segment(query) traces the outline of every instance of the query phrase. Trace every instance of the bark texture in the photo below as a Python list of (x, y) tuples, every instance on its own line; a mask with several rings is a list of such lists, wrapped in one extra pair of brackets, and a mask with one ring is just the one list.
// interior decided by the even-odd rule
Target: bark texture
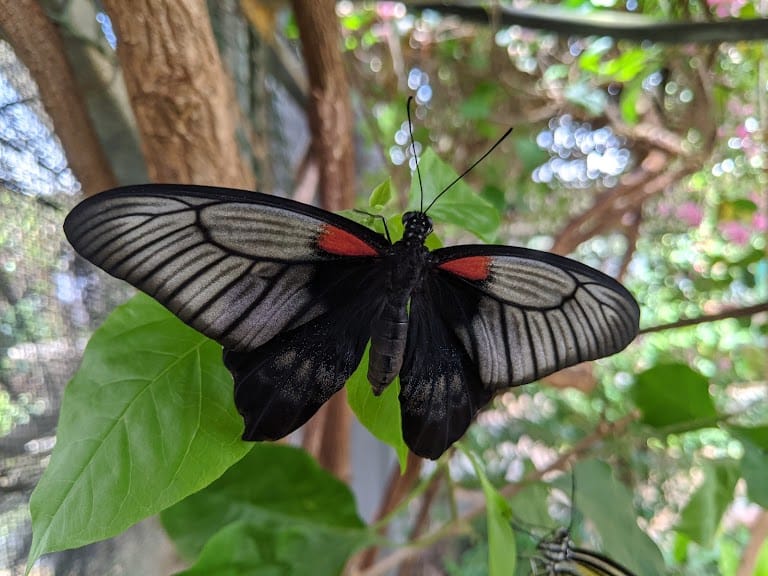
[(338, 210), (352, 207), (355, 195), (355, 165), (352, 130), (353, 120), (349, 94), (349, 85), (342, 59), (340, 31), (333, 0), (293, 0), (293, 7), (300, 34), (310, 85), (308, 115), (312, 139), (312, 148), (320, 167), (319, 192), (322, 206), (329, 210)]
[(177, 182), (247, 188), (254, 187), (254, 179), (245, 166), (237, 145), (235, 104), (229, 80), (222, 66), (204, 0), (178, 0), (170, 3), (160, 0), (139, 0), (129, 3), (118, 0), (104, 0), (104, 5), (113, 23), (118, 39), (117, 52), (141, 136), (143, 153), (146, 160), (150, 179), (159, 182)]
[(27, 67), (38, 86), (42, 102), (54, 125), (55, 131), (60, 139), (70, 166), (88, 195), (116, 186), (116, 181), (109, 163), (98, 139), (85, 105), (85, 101), (78, 89), (73, 71), (65, 56), (66, 52), (59, 32), (36, 0), (0, 0), (0, 28), (19, 58)]

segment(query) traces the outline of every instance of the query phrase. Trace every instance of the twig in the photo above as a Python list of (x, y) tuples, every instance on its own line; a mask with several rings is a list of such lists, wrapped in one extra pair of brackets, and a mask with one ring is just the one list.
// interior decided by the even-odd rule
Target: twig
[(729, 309), (715, 314), (705, 315), (695, 318), (684, 319), (673, 322), (645, 328), (639, 331), (639, 334), (646, 334), (651, 333), (717, 321), (725, 319), (752, 316), (759, 313), (768, 311), (768, 300), (761, 303), (746, 307)]
[(739, 565), (736, 576), (748, 576), (753, 574), (758, 555), (764, 542), (768, 537), (768, 511), (762, 510), (754, 522), (750, 527), (750, 537), (748, 542), (744, 549)]

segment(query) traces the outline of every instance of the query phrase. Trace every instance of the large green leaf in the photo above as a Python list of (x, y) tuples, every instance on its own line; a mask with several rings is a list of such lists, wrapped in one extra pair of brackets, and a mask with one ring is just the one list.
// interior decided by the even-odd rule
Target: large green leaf
[(327, 536), (326, 545), (332, 548), (334, 536), (343, 533), (362, 542), (370, 535), (357, 514), (353, 495), (346, 485), (322, 469), (311, 457), (301, 450), (288, 446), (276, 444), (256, 444), (249, 454), (208, 487), (162, 512), (160, 519), (182, 555), (191, 559), (197, 557), (211, 538), (228, 525), (237, 522), (248, 524), (250, 528), (237, 528), (247, 536), (256, 534), (265, 526), (274, 525), (276, 534), (283, 529), (289, 534), (309, 528)]
[(358, 367), (346, 383), (348, 403), (359, 420), (375, 437), (394, 448), (400, 464), (401, 470), (405, 470), (408, 452), (402, 433), (400, 405), (398, 397), (399, 391), (399, 378), (395, 379), (378, 397), (373, 394), (372, 387), (367, 378), (369, 344)]
[(239, 439), (243, 426), (232, 401), (232, 380), (221, 360), (221, 347), (179, 321), (151, 298), (141, 294), (115, 310), (90, 339), (79, 370), (66, 389), (62, 403), (56, 445), (50, 463), (32, 495), (30, 504), (33, 526), (33, 540), (29, 556), (29, 567), (43, 553), (76, 547), (116, 535), (138, 521), (156, 513), (212, 482), (252, 447)]
[(704, 427), (714, 425), (718, 415), (708, 388), (708, 381), (704, 376), (684, 364), (661, 364), (639, 374), (631, 392), (633, 399), (642, 412), (642, 420), (647, 424), (658, 428), (689, 423), (693, 427)]
[[(500, 214), (489, 202), (473, 191), (462, 179), (440, 198), (428, 212), (433, 219), (453, 224), (471, 232), (486, 242), (491, 242), (495, 239), (500, 223)], [(424, 190), (423, 207), (426, 208), (441, 191), (456, 178), (457, 174), (451, 166), (443, 162), (431, 149), (426, 149), (419, 162)], [(409, 210), (418, 210), (421, 206), (421, 194), (418, 178), (414, 176), (411, 182)]]
[(178, 576), (330, 576), (340, 574), (347, 560), (357, 548), (367, 540), (367, 535), (359, 531), (292, 521), (287, 521), (278, 515), (268, 515), (249, 521), (237, 521), (227, 525), (214, 535), (205, 545), (197, 562), (189, 569), (182, 572)]
[(739, 427), (729, 427), (730, 432), (741, 442), (744, 448), (744, 454), (741, 461), (741, 473), (747, 484), (748, 495), (751, 500), (764, 508), (768, 508), (768, 469), (768, 426), (751, 428)]
[(676, 529), (690, 537), (694, 541), (705, 547), (711, 546), (723, 514), (733, 499), (734, 488), (739, 478), (739, 462), (732, 460), (721, 460), (707, 463), (703, 467), (704, 481), (690, 500), (683, 511)]
[(574, 496), (575, 506), (592, 521), (602, 540), (604, 554), (614, 559), (640, 574), (661, 574), (665, 572), (664, 560), (658, 548), (648, 535), (639, 528), (631, 494), (627, 488), (616, 479), (610, 467), (603, 462), (595, 460), (579, 462), (574, 468), (576, 492)]

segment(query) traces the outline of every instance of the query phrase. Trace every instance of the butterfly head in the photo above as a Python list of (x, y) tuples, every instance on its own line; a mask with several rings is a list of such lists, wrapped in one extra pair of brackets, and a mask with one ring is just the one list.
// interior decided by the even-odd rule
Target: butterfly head
[(409, 243), (416, 243), (420, 245), (424, 243), (428, 235), (432, 232), (433, 228), (432, 221), (424, 212), (414, 211), (403, 213), (402, 221), (404, 226), (403, 240)]

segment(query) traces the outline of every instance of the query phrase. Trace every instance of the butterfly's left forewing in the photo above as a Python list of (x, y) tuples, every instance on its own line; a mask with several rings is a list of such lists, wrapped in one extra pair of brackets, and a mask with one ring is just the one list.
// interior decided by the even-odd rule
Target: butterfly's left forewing
[[(325, 279), (333, 283), (348, 271), (347, 262), (356, 270), (360, 263), (374, 260), (390, 246), (383, 237), (352, 221), (300, 203), (254, 192), (188, 185), (151, 185), (120, 188), (86, 199), (67, 216), (64, 228), (68, 239), (80, 254), (112, 275), (126, 281), (157, 299), (185, 322), (230, 349), (242, 351), (256, 349), (284, 330), (306, 323), (331, 308)], [(329, 264), (337, 274), (331, 276), (322, 272)]]

